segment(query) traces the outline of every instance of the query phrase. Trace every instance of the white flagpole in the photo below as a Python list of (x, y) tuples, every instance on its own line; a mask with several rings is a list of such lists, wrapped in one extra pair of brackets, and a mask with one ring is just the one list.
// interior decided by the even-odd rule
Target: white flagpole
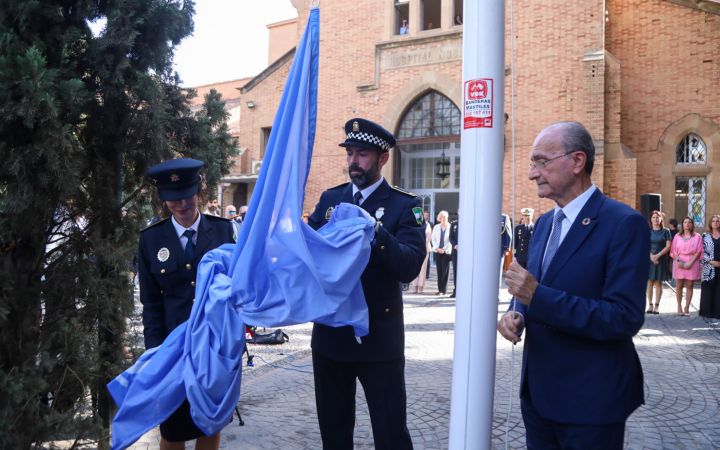
[(449, 443), (449, 450), (480, 449), (491, 449), (495, 367), (498, 276), (501, 248), (500, 224), (504, 141), (504, 52), (505, 0), (465, 0), (464, 5), (463, 56), (463, 128), (461, 136), (461, 169), (458, 277)]

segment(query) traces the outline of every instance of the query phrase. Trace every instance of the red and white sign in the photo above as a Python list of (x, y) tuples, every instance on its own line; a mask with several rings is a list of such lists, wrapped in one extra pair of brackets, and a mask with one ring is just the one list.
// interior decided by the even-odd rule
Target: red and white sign
[(464, 82), (464, 114), (463, 123), (464, 129), (479, 128), (492, 128), (493, 124), (493, 79), (489, 78), (471, 80)]

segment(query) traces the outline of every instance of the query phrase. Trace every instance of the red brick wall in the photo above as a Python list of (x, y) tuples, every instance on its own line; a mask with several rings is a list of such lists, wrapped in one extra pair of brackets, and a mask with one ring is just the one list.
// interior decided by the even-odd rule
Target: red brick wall
[[(622, 67), (622, 105), (621, 140), (636, 154), (638, 171), (636, 200), (640, 194), (660, 191), (661, 171), (672, 170), (668, 167), (660, 168), (661, 158), (657, 151), (659, 139), (668, 126), (690, 113), (696, 113), (720, 123), (720, 92), (718, 85), (720, 72), (720, 16), (703, 12), (662, 0), (608, 0), (607, 49), (619, 59)], [(675, 200), (663, 198), (665, 205)], [(626, 183), (634, 182), (627, 178)]]
[[(602, 1), (581, 1), (569, 2), (553, 0), (537, 1), (527, 1), (515, 3), (514, 31), (516, 36), (515, 75), (516, 180), (514, 188), (516, 217), (521, 207), (533, 207), (538, 212), (545, 212), (554, 206), (552, 201), (538, 199), (535, 184), (527, 179), (529, 158), (533, 140), (542, 129), (551, 123), (563, 120), (576, 120), (586, 125), (595, 139), (602, 142), (604, 131), (603, 79), (604, 69), (602, 61), (583, 62), (584, 53), (602, 50)], [(504, 179), (503, 210), (510, 212), (512, 207), (511, 148), (506, 148), (506, 154)], [(506, 75), (505, 110), (508, 115), (512, 115), (510, 108), (510, 74)], [(506, 66), (510, 67), (509, 21), (506, 27)], [(596, 165), (594, 181), (598, 183), (597, 177), (602, 175), (601, 157)], [(506, 143), (510, 144), (510, 120), (506, 127)]]
[[(553, 206), (551, 201), (537, 199), (535, 184), (527, 179), (529, 154), (534, 137), (545, 125), (562, 120), (578, 120), (586, 125), (601, 149), (610, 152), (598, 155), (592, 180), (610, 195), (635, 207), (640, 193), (658, 191), (660, 169), (656, 150), (659, 137), (668, 125), (689, 113), (697, 113), (720, 122), (717, 82), (720, 75), (720, 17), (662, 0), (607, 0), (608, 19), (605, 23), (604, 0), (563, 1), (559, 0), (515, 1), (514, 27), (516, 36), (515, 77), (515, 180), (511, 176), (510, 121), (506, 127), (503, 209), (510, 213), (514, 203), (515, 209), (528, 206), (544, 212)], [(382, 43), (387, 0), (367, 0), (350, 4), (347, 0), (323, 0), (321, 10), (319, 112), (314, 158), (307, 187), (305, 209), (312, 209), (322, 190), (347, 180), (343, 150), (336, 145), (343, 140), (343, 122), (358, 115), (386, 124), (393, 132), (398, 123), (388, 124), (385, 115), (395, 98), (409, 84), (432, 72), (461, 83), (461, 61), (378, 71), (376, 65), (377, 44)], [(250, 147), (249, 160), (260, 143), (260, 126), (270, 126), (288, 67), (282, 68), (248, 94), (259, 104), (253, 114), (244, 111), (240, 145)], [(296, 2), (301, 5), (297, 32), (304, 30), (310, 0)], [(514, 115), (510, 108), (510, 74), (507, 70), (505, 113)], [(506, 67), (510, 69), (509, 15), (506, 28)], [(434, 45), (418, 39), (419, 47)], [(620, 149), (624, 143), (631, 153)]]
[[(271, 127), (279, 104), (286, 79), (290, 69), (291, 59), (284, 64), (263, 81), (241, 95), (242, 103), (242, 110), (238, 138), (240, 148), (247, 148), (244, 154), (238, 157), (230, 175), (246, 174), (251, 173), (252, 160), (260, 160), (262, 138), (261, 129), (265, 127)], [(247, 101), (252, 101), (256, 106), (251, 109), (247, 108)]]

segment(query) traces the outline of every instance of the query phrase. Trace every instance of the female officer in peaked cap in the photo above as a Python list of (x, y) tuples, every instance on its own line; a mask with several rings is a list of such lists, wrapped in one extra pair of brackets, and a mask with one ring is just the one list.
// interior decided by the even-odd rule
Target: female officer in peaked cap
[[(160, 345), (173, 329), (189, 318), (195, 295), (196, 268), (205, 253), (225, 243), (233, 243), (233, 226), (228, 219), (199, 213), (200, 171), (204, 165), (202, 161), (184, 158), (162, 162), (150, 168), (147, 175), (171, 216), (141, 231), (138, 251), (140, 294), (143, 310), (144, 339), (147, 350)], [(187, 400), (160, 426), (161, 436), (160, 450), (185, 449), (185, 441), (197, 439), (196, 449), (207, 450), (219, 448), (220, 434), (205, 436), (195, 425), (190, 415), (189, 404)]]

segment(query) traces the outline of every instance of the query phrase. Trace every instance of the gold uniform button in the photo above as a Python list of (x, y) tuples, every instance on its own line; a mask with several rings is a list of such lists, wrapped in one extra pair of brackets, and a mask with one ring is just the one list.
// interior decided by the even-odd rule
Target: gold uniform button
[(384, 251), (385, 250), (385, 246), (383, 245), (381, 245), (380, 248), (381, 251)]
[(164, 269), (161, 269), (160, 273), (163, 274), (166, 272), (166, 269), (162, 268)]
[(191, 283), (190, 283), (192, 287), (195, 287), (195, 281), (191, 281)]
[(187, 265), (185, 266), (187, 270), (190, 270), (192, 267), (192, 265), (188, 263), (189, 264), (185, 264)]
[(385, 308), (384, 312), (385, 311), (387, 313), (391, 312), (390, 311), (390, 308)]

